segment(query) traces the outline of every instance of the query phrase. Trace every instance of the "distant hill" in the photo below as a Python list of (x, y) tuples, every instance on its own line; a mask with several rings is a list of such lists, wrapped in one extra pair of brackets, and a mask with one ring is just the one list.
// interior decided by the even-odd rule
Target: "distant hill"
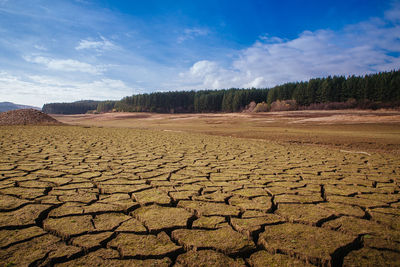
[(41, 108), (32, 106), (25, 105), (15, 104), (11, 102), (0, 102), (0, 112), (11, 111), (9, 110), (26, 109), (32, 109), (41, 110)]

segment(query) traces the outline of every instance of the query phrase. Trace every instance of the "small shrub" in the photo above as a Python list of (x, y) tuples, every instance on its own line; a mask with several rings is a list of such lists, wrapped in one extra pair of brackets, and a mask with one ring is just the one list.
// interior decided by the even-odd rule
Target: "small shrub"
[(255, 109), (257, 105), (255, 101), (252, 101), (247, 105), (246, 106), (242, 112), (246, 113), (250, 112), (254, 112)]
[(260, 103), (259, 102), (253, 110), (253, 112), (265, 112), (269, 111), (268, 104), (264, 102)]
[(289, 111), (296, 110), (297, 108), (297, 102), (294, 100), (281, 100), (283, 101), (277, 100), (271, 104), (271, 111)]

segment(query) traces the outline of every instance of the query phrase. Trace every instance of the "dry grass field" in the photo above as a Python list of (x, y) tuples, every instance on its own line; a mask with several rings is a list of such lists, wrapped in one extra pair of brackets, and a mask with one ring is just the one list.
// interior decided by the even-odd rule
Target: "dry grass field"
[[(0, 266), (400, 266), (400, 159), (396, 151), (399, 147), (399, 114), (375, 114), (360, 112), (353, 113), (348, 124), (342, 116), (339, 123), (333, 120), (342, 114), (330, 112), (271, 114), (213, 114), (191, 115), (117, 114), (74, 116), (54, 116), (64, 123), (82, 124), (86, 126), (0, 126)], [(370, 116), (379, 116), (378, 122)]]

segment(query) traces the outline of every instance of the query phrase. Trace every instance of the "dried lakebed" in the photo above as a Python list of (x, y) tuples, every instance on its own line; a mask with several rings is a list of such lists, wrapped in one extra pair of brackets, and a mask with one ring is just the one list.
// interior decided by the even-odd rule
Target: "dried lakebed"
[(371, 154), (346, 153), (340, 150), (300, 145), (285, 145), (264, 141), (181, 133), (124, 129), (72, 127), (68, 126), (0, 127), (0, 266), (187, 266), (400, 266), (400, 159), (388, 154)]

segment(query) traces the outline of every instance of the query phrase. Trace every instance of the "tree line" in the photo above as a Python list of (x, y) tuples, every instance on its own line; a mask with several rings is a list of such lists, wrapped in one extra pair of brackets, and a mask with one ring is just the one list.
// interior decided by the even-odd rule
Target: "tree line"
[(70, 103), (52, 103), (46, 104), (42, 107), (42, 111), (49, 114), (83, 114), (89, 112), (87, 111), (96, 110), (98, 106), (98, 104), (102, 102), (100, 101), (86, 100), (81, 100), (83, 101), (78, 101)]
[(183, 91), (143, 94), (136, 95), (125, 97), (119, 101), (115, 102), (114, 109), (117, 111), (140, 112), (178, 113), (209, 112), (236, 112), (252, 101), (260, 102), (265, 101), (268, 93), (268, 89), (241, 89), (231, 88), (233, 89), (213, 90), (189, 91)]
[(43, 105), (43, 111), (47, 113), (60, 113), (64, 114), (85, 113), (90, 110), (95, 110), (99, 112), (117, 111), (132, 112), (184, 113), (203, 112), (237, 112), (242, 110), (251, 102), (259, 103), (266, 102), (268, 106), (277, 101), (294, 100), (298, 108), (305, 108), (325, 103), (343, 103), (351, 101), (361, 108), (386, 107), (398, 107), (400, 103), (400, 70), (384, 72), (362, 76), (330, 76), (323, 78), (313, 78), (308, 81), (287, 83), (270, 88), (255, 89), (257, 88), (245, 89), (234, 88), (228, 89), (192, 91), (158, 92), (146, 94), (139, 94), (125, 97), (118, 101), (82, 101), (71, 103), (55, 103)]
[(296, 100), (297, 104), (301, 106), (307, 106), (314, 103), (345, 102), (351, 99), (361, 102), (364, 101), (391, 103), (395, 103), (400, 101), (400, 70), (396, 71), (384, 72), (362, 76), (348, 76), (350, 77), (339, 76), (311, 79), (307, 82), (288, 83), (274, 87), (269, 90), (267, 101), (269, 104), (277, 100)]

